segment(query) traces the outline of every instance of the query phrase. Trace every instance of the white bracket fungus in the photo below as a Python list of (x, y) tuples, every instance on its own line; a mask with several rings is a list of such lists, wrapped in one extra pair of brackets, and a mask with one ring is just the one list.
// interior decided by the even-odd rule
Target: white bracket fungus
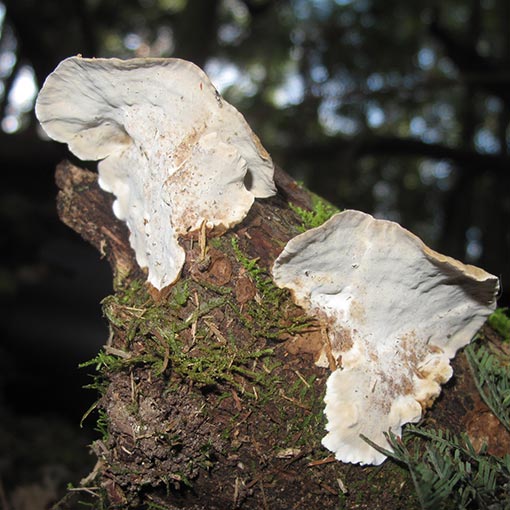
[(184, 263), (185, 252), (178, 242), (178, 237), (199, 229), (204, 221), (208, 229), (222, 231), (241, 221), (249, 210), (255, 197), (268, 197), (275, 193), (272, 161), (240, 113), (221, 98), (204, 72), (192, 63), (177, 59), (140, 58), (129, 60), (72, 57), (63, 61), (47, 79), (37, 99), (36, 114), (43, 128), (51, 138), (68, 144), (70, 151), (83, 160), (101, 160), (98, 165), (100, 187), (116, 195), (114, 210), (117, 217), (127, 222), (138, 265), (148, 268), (148, 280), (158, 290), (177, 280)]
[(400, 436), (402, 424), (419, 421), (423, 411), (440, 393), (440, 385), (453, 375), (449, 362), (459, 348), (468, 343), (494, 308), (498, 289), (498, 279), (484, 271), (442, 255), (430, 249), (419, 239), (396, 223), (375, 219), (371, 216), (357, 211), (346, 211), (336, 215), (321, 226), (299, 235), (290, 241), (274, 264), (273, 275), (277, 285), (290, 289), (296, 303), (321, 320), (327, 331), (328, 343), (319, 361), (326, 366), (330, 364), (333, 371), (328, 379), (325, 399), (328, 434), (321, 441), (340, 461), (367, 464), (380, 464), (386, 457), (362, 440), (360, 433), (385, 448), (390, 448), (383, 434), (389, 430)]

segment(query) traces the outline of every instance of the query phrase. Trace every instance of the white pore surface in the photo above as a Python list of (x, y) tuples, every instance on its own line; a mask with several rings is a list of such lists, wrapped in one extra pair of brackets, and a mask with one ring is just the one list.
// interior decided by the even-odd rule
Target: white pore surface
[(72, 57), (63, 61), (47, 79), (36, 101), (36, 114), (43, 128), (51, 138), (68, 144), (71, 151), (82, 160), (101, 160), (98, 165), (100, 187), (116, 195), (113, 212), (129, 226), (130, 238), (139, 266), (148, 267), (148, 281), (159, 290), (177, 280), (186, 256), (177, 237), (199, 228), (204, 220), (208, 229), (216, 227), (228, 228), (244, 219), (255, 197), (268, 197), (275, 193), (272, 161), (240, 113), (221, 98), (203, 71), (191, 63), (177, 59), (159, 59), (143, 58), (128, 60)]
[(466, 265), (430, 250), (418, 238), (395, 223), (376, 219), (369, 215), (355, 211), (346, 211), (334, 216), (322, 226), (299, 235), (290, 241), (274, 264), (273, 275), (277, 285), (290, 289), (297, 303), (323, 321), (327, 327), (330, 351), (337, 367), (328, 378), (326, 396), (327, 435), (323, 438), (323, 445), (333, 452), (339, 461), (366, 464), (380, 464), (386, 457), (361, 439), (360, 433), (385, 449), (391, 448), (383, 435), (390, 430), (398, 436), (404, 423), (419, 421), (424, 408), (440, 393), (440, 385), (451, 377), (452, 371), (449, 362), (459, 348), (468, 343), (494, 308), (498, 284), (497, 278), (476, 267)]

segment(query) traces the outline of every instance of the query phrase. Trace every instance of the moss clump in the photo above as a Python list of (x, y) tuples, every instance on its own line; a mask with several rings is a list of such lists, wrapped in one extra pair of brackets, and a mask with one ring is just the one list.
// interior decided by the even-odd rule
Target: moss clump
[[(283, 423), (286, 423), (287, 437), (287, 441), (286, 446), (291, 447), (305, 448), (316, 447), (320, 445), (320, 439), (323, 437), (325, 428), (325, 416), (323, 411), (324, 405), (324, 390), (323, 385), (317, 384), (317, 378), (315, 374), (308, 375), (307, 377), (303, 376), (300, 372), (296, 372), (297, 378), (285, 389), (279, 389), (279, 398), (288, 404), (280, 408), (280, 418)], [(300, 411), (295, 413), (297, 407)], [(317, 390), (320, 386), (321, 390)]]
[(212, 296), (206, 301), (189, 306), (190, 288), (196, 289), (198, 283), (186, 281), (181, 282), (174, 287), (168, 300), (163, 303), (155, 303), (148, 294), (143, 284), (135, 281), (123, 291), (107, 298), (103, 302), (104, 312), (115, 331), (118, 344), (120, 339), (124, 345), (120, 348), (107, 347), (91, 360), (80, 366), (95, 366), (97, 372), (114, 372), (137, 365), (151, 365), (155, 376), (163, 374), (174, 376), (202, 387), (226, 383), (249, 395), (237, 380), (235, 375), (240, 375), (258, 385), (267, 374), (252, 369), (254, 361), (273, 355), (273, 348), (253, 349), (240, 346), (232, 336), (215, 338), (211, 327), (219, 333), (205, 318), (219, 308), (223, 310), (230, 304), (226, 295)]
[(312, 195), (312, 209), (310, 210), (304, 209), (293, 204), (289, 204), (291, 209), (298, 215), (302, 223), (298, 229), (301, 232), (317, 227), (321, 225), (335, 214), (341, 211), (337, 207), (316, 195)]
[(277, 287), (266, 269), (259, 267), (258, 260), (257, 258), (251, 259), (245, 256), (240, 249), (238, 239), (234, 236), (231, 240), (232, 249), (237, 260), (252, 278), (263, 301), (269, 306), (273, 306), (279, 304), (287, 295), (286, 291)]
[(231, 243), (234, 254), (237, 260), (250, 276), (256, 286), (257, 294), (254, 301), (248, 304), (247, 312), (244, 316), (240, 314), (243, 324), (251, 331), (268, 339), (281, 339), (285, 334), (290, 335), (298, 333), (311, 326), (311, 320), (303, 315), (289, 319), (284, 312), (288, 309), (285, 304), (289, 299), (289, 291), (277, 287), (266, 269), (260, 267), (256, 258), (252, 259), (247, 257), (241, 250), (237, 238), (233, 237)]
[(510, 342), (510, 323), (509, 308), (498, 308), (489, 316), (488, 321), (489, 325), (501, 336), (503, 341)]
[[(150, 486), (162, 489), (167, 476), (171, 490), (183, 495), (197, 480), (200, 472), (220, 471), (227, 480), (235, 466), (216, 463), (220, 455), (223, 459), (238, 455), (250, 459), (254, 458), (253, 448), (247, 437), (253, 438), (254, 444), (264, 444), (275, 456), (266, 458), (277, 467), (285, 457), (278, 456), (278, 452), (293, 451), (310, 452), (319, 447), (324, 426), (322, 384), (317, 380), (316, 367), (290, 368), (286, 362), (288, 354), (281, 340), (310, 326), (310, 319), (299, 314), (288, 292), (274, 285), (269, 271), (242, 250), (243, 240), (232, 235), (223, 236), (220, 249), (210, 247), (212, 261), (224, 260), (228, 282), (218, 287), (207, 269), (202, 270), (193, 265), (194, 250), (180, 281), (169, 290), (168, 295), (153, 296), (144, 282), (137, 280), (125, 285), (103, 301), (103, 309), (111, 330), (109, 343), (94, 358), (81, 366), (94, 367), (97, 371), (92, 387), (100, 392), (99, 401), (91, 408), (99, 414), (97, 428), (100, 433), (105, 472), (114, 473), (129, 505), (148, 501), (140, 488)], [(239, 280), (251, 289), (248, 300), (239, 297)], [(255, 474), (259, 466), (255, 463), (252, 470)]]

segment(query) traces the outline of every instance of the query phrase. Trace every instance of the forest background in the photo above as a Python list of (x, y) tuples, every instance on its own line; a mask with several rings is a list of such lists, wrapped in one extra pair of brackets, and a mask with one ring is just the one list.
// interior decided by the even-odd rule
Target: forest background
[(33, 113), (34, 99), (45, 78), (63, 58), (74, 55), (128, 58), (138, 56), (187, 58), (205, 69), (220, 92), (244, 114), (277, 164), (316, 193), (343, 209), (353, 208), (399, 222), (437, 250), (501, 276), (503, 289), (500, 306), (510, 303), (510, 162), (509, 147), (510, 97), (510, 3), (505, 0), (444, 0), (440, 2), (392, 0), (77, 0), (4, 0), (0, 5), (0, 153), (2, 176), (0, 191), (0, 298), (5, 332), (0, 347), (0, 481), (9, 489), (37, 484), (49, 490), (90, 468), (93, 460), (83, 447), (95, 432), (76, 426), (95, 395), (82, 389), (89, 376), (76, 365), (92, 357), (109, 334), (101, 317), (100, 302), (111, 290), (111, 275), (105, 260), (56, 218), (54, 174), (55, 165), (69, 155), (65, 146), (44, 140)]

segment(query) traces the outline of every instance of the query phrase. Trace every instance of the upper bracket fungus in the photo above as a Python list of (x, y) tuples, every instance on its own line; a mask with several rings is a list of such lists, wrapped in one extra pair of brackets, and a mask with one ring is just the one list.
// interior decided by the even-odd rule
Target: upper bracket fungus
[(299, 235), (290, 241), (274, 264), (273, 275), (277, 285), (290, 289), (296, 302), (321, 321), (327, 331), (327, 340), (319, 363), (331, 367), (333, 371), (328, 379), (325, 399), (328, 434), (323, 438), (323, 445), (335, 453), (338, 460), (364, 464), (380, 464), (386, 457), (360, 438), (361, 434), (385, 448), (390, 448), (383, 434), (389, 430), (400, 436), (402, 424), (419, 421), (423, 411), (440, 393), (440, 385), (453, 375), (449, 362), (458, 349), (469, 342), (494, 308), (498, 289), (498, 279), (479, 268), (467, 265), (429, 249), (420, 239), (397, 224), (355, 211), (345, 211), (334, 216), (321, 226)]
[(177, 59), (139, 58), (129, 60), (71, 57), (62, 62), (44, 83), (36, 102), (36, 114), (43, 128), (51, 138), (68, 144), (70, 151), (83, 160), (101, 160), (98, 165), (100, 187), (116, 195), (114, 211), (117, 217), (126, 221), (130, 231), (130, 238), (139, 266), (148, 267), (148, 280), (158, 290), (177, 280), (184, 263), (185, 254), (178, 242), (178, 237), (199, 229), (204, 222), (209, 230), (224, 231), (244, 218), (256, 197), (268, 197), (275, 193), (273, 178), (274, 166), (268, 154), (241, 114), (221, 97), (203, 71), (192, 63)]

